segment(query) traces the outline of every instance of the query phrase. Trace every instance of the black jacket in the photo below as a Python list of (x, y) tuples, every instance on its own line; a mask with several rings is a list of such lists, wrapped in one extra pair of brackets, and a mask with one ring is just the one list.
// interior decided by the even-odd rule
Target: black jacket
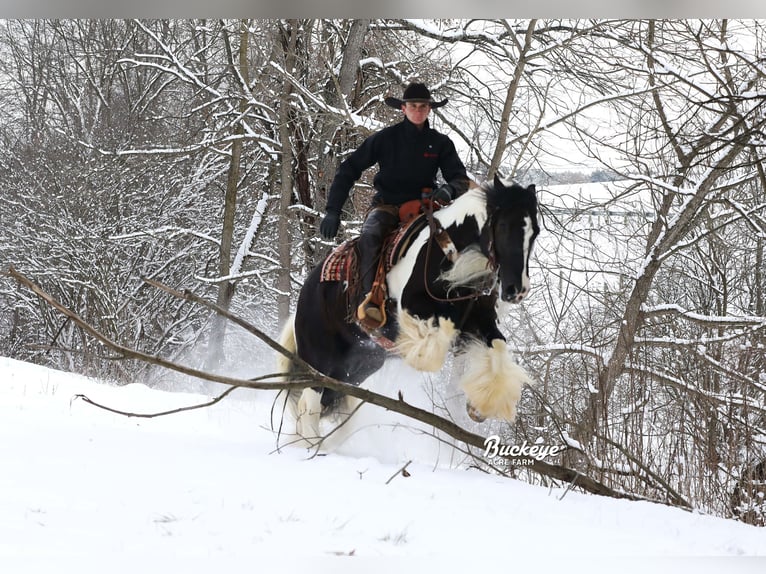
[(413, 199), (420, 199), (423, 187), (432, 188), (436, 186), (435, 178), (439, 168), (446, 182), (452, 185), (458, 196), (467, 189), (468, 179), (465, 168), (457, 153), (454, 145), (449, 137), (431, 128), (427, 121), (422, 130), (418, 130), (406, 117), (402, 122), (383, 129), (367, 138), (349, 157), (340, 164), (329, 191), (326, 211), (340, 213), (352, 187), (366, 169), (378, 162), (379, 170), (372, 181), (376, 192), (373, 198), (373, 206), (383, 203), (398, 205)]

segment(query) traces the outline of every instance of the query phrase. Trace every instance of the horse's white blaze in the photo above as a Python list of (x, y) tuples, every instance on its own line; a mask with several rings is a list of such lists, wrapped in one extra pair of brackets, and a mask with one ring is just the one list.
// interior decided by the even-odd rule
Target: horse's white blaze
[(466, 352), (466, 370), (461, 380), (460, 384), (470, 405), (484, 417), (515, 421), (516, 409), (524, 384), (532, 384), (532, 380), (525, 370), (514, 362), (505, 342), (500, 339), (493, 339), (491, 348), (479, 341), (471, 344)]
[(296, 422), (296, 434), (309, 443), (316, 441), (319, 437), (319, 430), (321, 410), (321, 394), (311, 388), (307, 388), (303, 390), (300, 398), (297, 402), (297, 406), (295, 414)]
[(440, 370), (453, 343), (459, 332), (451, 320), (443, 317), (433, 318), (426, 320), (418, 319), (400, 308), (398, 317), (400, 330), (396, 342), (396, 349), (406, 363), (418, 370), (433, 372)]
[(522, 284), (522, 294), (525, 295), (529, 292), (531, 285), (528, 266), (531, 248), (531, 243), (534, 233), (531, 216), (526, 216), (524, 220), (523, 257)]

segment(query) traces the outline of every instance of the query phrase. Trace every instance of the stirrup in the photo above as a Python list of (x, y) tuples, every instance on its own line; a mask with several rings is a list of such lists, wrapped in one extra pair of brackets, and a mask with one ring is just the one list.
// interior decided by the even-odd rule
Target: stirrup
[(385, 324), (387, 319), (385, 311), (385, 307), (383, 304), (379, 305), (372, 301), (373, 291), (371, 290), (357, 308), (357, 314), (356, 312), (357, 321), (362, 328), (368, 332), (380, 328)]

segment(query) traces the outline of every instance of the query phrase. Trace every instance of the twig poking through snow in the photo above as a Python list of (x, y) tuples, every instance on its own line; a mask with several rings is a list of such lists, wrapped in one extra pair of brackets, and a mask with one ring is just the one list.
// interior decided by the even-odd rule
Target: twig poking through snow
[(401, 474), (402, 475), (406, 477), (410, 474), (406, 471), (407, 467), (411, 464), (412, 460), (410, 460), (401, 468), (388, 479), (385, 484), (387, 485), (397, 476)]

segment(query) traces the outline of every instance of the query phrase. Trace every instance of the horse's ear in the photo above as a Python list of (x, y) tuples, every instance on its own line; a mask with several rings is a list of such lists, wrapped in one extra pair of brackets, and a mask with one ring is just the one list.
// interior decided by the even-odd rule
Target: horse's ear
[(536, 193), (536, 185), (534, 184), (530, 184), (527, 188), (527, 190), (533, 193)]
[(494, 178), (494, 183), (495, 189), (499, 190), (505, 187), (504, 183), (502, 182), (498, 173), (496, 171)]

